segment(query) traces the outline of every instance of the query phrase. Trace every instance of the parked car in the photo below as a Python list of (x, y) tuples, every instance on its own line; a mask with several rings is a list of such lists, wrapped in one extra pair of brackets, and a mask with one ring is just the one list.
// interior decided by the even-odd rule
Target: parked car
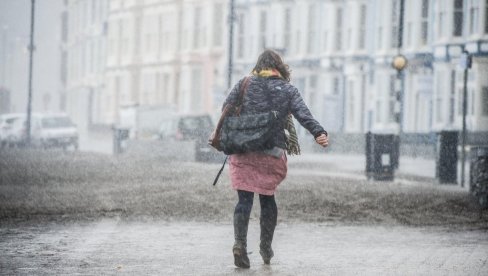
[(183, 142), (194, 141), (195, 153), (195, 161), (218, 161), (223, 160), (223, 154), (214, 151), (208, 144), (208, 138), (215, 127), (209, 114), (199, 114), (195, 115), (178, 115), (169, 117), (162, 122), (158, 135), (159, 139), (177, 144), (179, 141), (181, 145), (188, 145)]
[(25, 118), (25, 114), (21, 113), (10, 113), (8, 114), (4, 114), (0, 115), (0, 147), (4, 147), (9, 144), (8, 143), (8, 139), (12, 131), (12, 129), (13, 125), (16, 120), (21, 118)]
[(72, 146), (76, 151), (79, 146), (79, 134), (76, 126), (66, 114), (42, 114), (33, 116), (32, 123), (32, 141), (33, 145), (44, 148), (59, 147), (65, 149)]

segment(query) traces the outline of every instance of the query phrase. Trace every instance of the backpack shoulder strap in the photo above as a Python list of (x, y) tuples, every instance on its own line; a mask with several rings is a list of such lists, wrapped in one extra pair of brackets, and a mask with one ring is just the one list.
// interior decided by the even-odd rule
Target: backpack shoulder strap
[(241, 111), (244, 97), (245, 94), (249, 85), (250, 79), (252, 77), (248, 76), (243, 80), (242, 86), (241, 84), (240, 89), (240, 91), (238, 99), (236, 104), (236, 108), (235, 115), (239, 116)]

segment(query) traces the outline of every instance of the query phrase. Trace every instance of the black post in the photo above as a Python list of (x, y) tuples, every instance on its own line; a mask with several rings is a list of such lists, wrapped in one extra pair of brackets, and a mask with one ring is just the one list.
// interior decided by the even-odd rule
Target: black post
[[(398, 98), (400, 104), (399, 117), (399, 131), (400, 135), (402, 134), (403, 130), (403, 126), (404, 92), (404, 69), (398, 71), (398, 75), (397, 76), (400, 81), (400, 89), (399, 93)], [(405, 4), (405, 0), (401, 0), (400, 3), (399, 25), (398, 36), (398, 49), (401, 53), (401, 49), (403, 46), (403, 38), (404, 20)]]
[(230, 89), (232, 84), (233, 59), (233, 40), (234, 34), (235, 4), (235, 0), (230, 0), (229, 16), (228, 21), (229, 19), (229, 40), (228, 67), (227, 88)]
[[(393, 166), (395, 169), (399, 169), (400, 149), (401, 137), (403, 133), (404, 107), (404, 99), (405, 79), (405, 75), (404, 68), (397, 71), (397, 78), (400, 83), (400, 85), (397, 96), (397, 100), (399, 104), (398, 119), (398, 138), (394, 139), (394, 143)], [(404, 20), (405, 4), (405, 0), (400, 0), (399, 24), (398, 33), (398, 37), (397, 46), (400, 54), (403, 46), (403, 38)]]
[(462, 129), (462, 137), (461, 160), (461, 187), (464, 187), (465, 177), (465, 168), (466, 154), (465, 150), (466, 142), (466, 130), (467, 102), (467, 88), (468, 74), (468, 70), (471, 66), (471, 60), (468, 52), (467, 51), (463, 52), (465, 60), (464, 69), (463, 92), (463, 106)]
[(399, 18), (398, 43), (398, 48), (401, 49), (403, 42), (403, 37), (404, 19), (405, 1), (406, 0), (400, 0), (400, 11)]
[(35, 16), (34, 18), (35, 12), (35, 0), (31, 0), (31, 18), (30, 39), (29, 50), (30, 54), (29, 61), (29, 69), (28, 92), (28, 101), (27, 112), (26, 129), (27, 133), (26, 140), (26, 146), (29, 146), (31, 141), (31, 124), (32, 102), (32, 83), (33, 67), (33, 63), (34, 41), (34, 24)]

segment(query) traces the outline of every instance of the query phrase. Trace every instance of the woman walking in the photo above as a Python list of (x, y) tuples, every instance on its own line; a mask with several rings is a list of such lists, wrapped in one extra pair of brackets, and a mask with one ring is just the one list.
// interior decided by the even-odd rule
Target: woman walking
[[(277, 221), (277, 207), (274, 194), (277, 187), (287, 174), (287, 160), (285, 150), (294, 151), (297, 155), (300, 151), (293, 143), (297, 141), (295, 137), (287, 138), (285, 131), (286, 126), (290, 126), (291, 114), (314, 136), (316, 142), (325, 147), (329, 144), (327, 133), (324, 129), (313, 117), (298, 91), (290, 82), (290, 71), (279, 54), (271, 50), (266, 50), (260, 55), (252, 72), (253, 76), (248, 79), (247, 88), (242, 105), (241, 115), (262, 113), (276, 110), (279, 121), (283, 126), (273, 138), (273, 148), (259, 152), (250, 152), (242, 154), (234, 154), (230, 156), (230, 170), (231, 182), (238, 195), (238, 201), (234, 213), (234, 232), (235, 242), (233, 248), (234, 262), (237, 267), (249, 268), (250, 264), (247, 254), (247, 236), (249, 219), (253, 203), (254, 193), (258, 193), (261, 207), (260, 222), (260, 253), (265, 264), (269, 264), (274, 254), (271, 245)], [(225, 101), (224, 106), (229, 103), (235, 104), (239, 95), (240, 88), (246, 78), (237, 83)]]

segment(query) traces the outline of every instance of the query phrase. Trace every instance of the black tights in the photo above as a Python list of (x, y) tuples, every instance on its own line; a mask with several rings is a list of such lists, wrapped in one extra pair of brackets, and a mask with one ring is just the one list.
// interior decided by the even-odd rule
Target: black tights
[[(274, 195), (268, 196), (259, 194), (261, 210), (261, 221), (270, 223), (272, 225), (276, 225), (277, 217), (277, 207)], [(241, 214), (245, 216), (243, 217), (249, 218), (252, 209), (253, 203), (254, 193), (246, 191), (238, 190), (238, 194), (239, 200), (235, 208), (234, 214)]]

